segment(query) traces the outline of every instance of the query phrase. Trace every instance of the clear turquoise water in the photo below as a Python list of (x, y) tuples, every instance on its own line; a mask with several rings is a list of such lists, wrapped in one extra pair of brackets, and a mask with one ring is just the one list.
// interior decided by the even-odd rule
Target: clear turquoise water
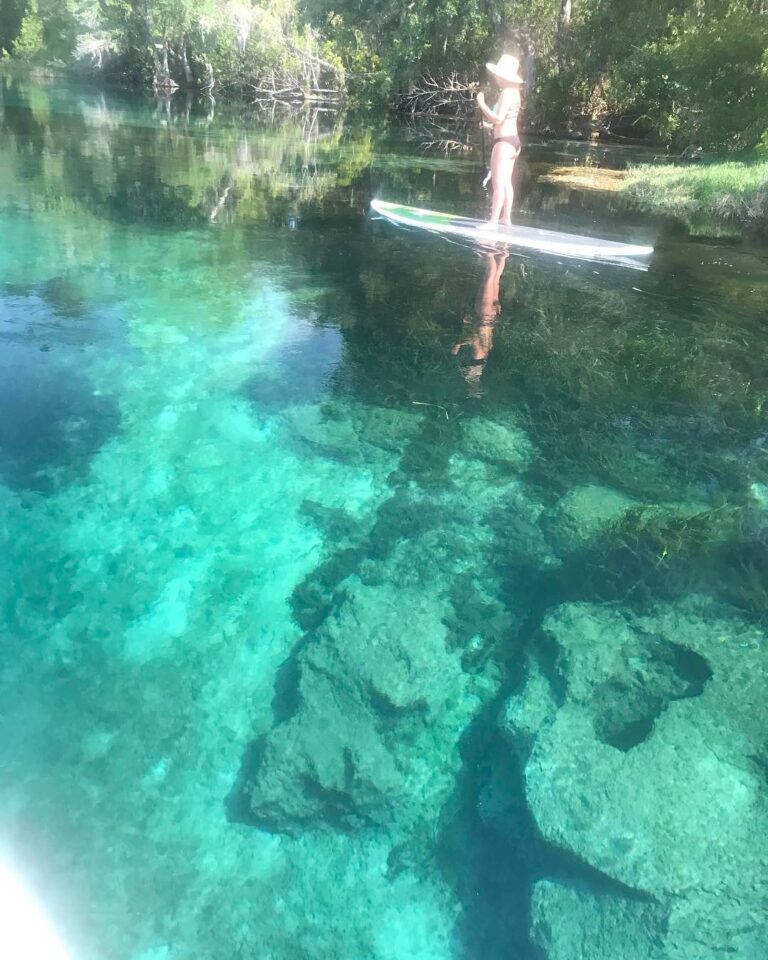
[[(537, 186), (521, 168), (521, 219), (540, 226), (657, 244), (648, 273), (512, 254), (502, 265), (498, 317), (480, 303), (492, 261), (474, 249), (368, 219), (371, 195), (478, 216), (482, 208), (479, 157), (424, 154), (414, 135), (310, 113), (268, 123), (247, 111), (174, 101), (171, 105), (6, 78), (0, 90), (0, 630), (0, 851), (44, 901), (74, 957), (122, 960), (229, 960), (234, 957), (393, 960), (765, 958), (766, 938), (766, 561), (768, 342), (765, 328), (768, 252), (745, 241), (689, 237), (685, 227), (624, 209), (619, 200)], [(583, 147), (532, 145), (528, 159), (583, 160)]]

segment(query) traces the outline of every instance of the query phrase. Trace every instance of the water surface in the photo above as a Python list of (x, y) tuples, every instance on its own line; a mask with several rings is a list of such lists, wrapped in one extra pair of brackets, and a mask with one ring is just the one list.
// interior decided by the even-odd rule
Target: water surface
[[(765, 670), (768, 343), (765, 326), (768, 252), (747, 242), (689, 238), (684, 225), (645, 217), (617, 200), (536, 184), (522, 162), (517, 189), (523, 223), (657, 245), (647, 272), (471, 247), (368, 218), (371, 196), (479, 216), (484, 208), (481, 152), (423, 149), (432, 136), (311, 111), (287, 115), (177, 100), (158, 102), (7, 78), (0, 89), (0, 464), (3, 659), (0, 686), (2, 853), (39, 892), (75, 957), (117, 960), (230, 960), (234, 957), (435, 960), (754, 957), (765, 955)], [(630, 150), (532, 143), (526, 159), (625, 164)]]

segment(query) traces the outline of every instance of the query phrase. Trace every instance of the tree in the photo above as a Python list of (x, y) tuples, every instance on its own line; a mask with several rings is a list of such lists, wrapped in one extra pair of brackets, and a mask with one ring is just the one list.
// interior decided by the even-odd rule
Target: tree
[(27, 0), (4, 0), (0, 7), (0, 56), (3, 50), (13, 54), (15, 42), (19, 35), (27, 6)]

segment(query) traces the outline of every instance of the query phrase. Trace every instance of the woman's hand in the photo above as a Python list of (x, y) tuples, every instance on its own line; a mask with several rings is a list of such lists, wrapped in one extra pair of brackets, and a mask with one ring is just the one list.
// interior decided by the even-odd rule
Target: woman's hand
[(476, 96), (476, 100), (478, 104), (481, 108), (485, 106), (485, 99), (484, 94), (481, 90)]

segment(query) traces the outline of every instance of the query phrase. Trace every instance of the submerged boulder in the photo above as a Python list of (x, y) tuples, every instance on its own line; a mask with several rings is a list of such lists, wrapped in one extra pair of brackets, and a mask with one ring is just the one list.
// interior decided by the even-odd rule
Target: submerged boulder
[(705, 516), (710, 509), (706, 503), (695, 501), (645, 503), (618, 490), (595, 484), (577, 486), (559, 499), (543, 518), (544, 528), (558, 550), (565, 553), (589, 546), (614, 532), (620, 539), (628, 534), (636, 536), (644, 531), (663, 530), (670, 525), (685, 523), (693, 518)]
[(359, 460), (368, 463), (380, 456), (382, 451), (388, 454), (399, 454), (417, 432), (421, 421), (421, 415), (410, 411), (370, 405), (328, 401), (322, 404), (297, 405), (289, 409), (285, 417), (293, 435), (314, 453), (345, 459)]
[(345, 600), (286, 666), (287, 680), (282, 691), (281, 721), (261, 740), (244, 786), (249, 820), (267, 828), (288, 833), (322, 825), (348, 830), (369, 825), (404, 826), (435, 817), (448, 797), (461, 762), (457, 744), (462, 731), (494, 687), (485, 676), (463, 672), (460, 651), (447, 649), (445, 619), (449, 610), (444, 600), (415, 589), (364, 585), (353, 576), (347, 583)]
[[(765, 635), (726, 609), (697, 599), (655, 606), (643, 617), (618, 608), (588, 604), (565, 604), (546, 618), (537, 663), (524, 690), (506, 704), (505, 723), (523, 760), (526, 800), (544, 838), (613, 880), (660, 903), (668, 916), (666, 928), (659, 926), (669, 960), (704, 960), (721, 955), (749, 958), (768, 955), (768, 931), (761, 919), (768, 901), (768, 811), (765, 779), (768, 659)], [(593, 924), (596, 937), (602, 929), (599, 912)], [(626, 956), (618, 942), (612, 956)], [(569, 956), (553, 948), (549, 957)]]
[(475, 416), (461, 422), (461, 451), (467, 457), (505, 465), (514, 470), (520, 470), (528, 466), (533, 457), (533, 447), (525, 432), (515, 424), (510, 422), (504, 423)]
[(549, 960), (663, 960), (658, 932), (664, 921), (664, 910), (650, 900), (623, 898), (608, 894), (600, 894), (558, 882), (546, 880), (534, 884), (531, 905), (531, 938)]
[(545, 519), (547, 528), (560, 549), (568, 551), (577, 548), (594, 540), (613, 524), (620, 520), (637, 502), (619, 491), (593, 484), (587, 484), (575, 488), (562, 497), (548, 513)]

